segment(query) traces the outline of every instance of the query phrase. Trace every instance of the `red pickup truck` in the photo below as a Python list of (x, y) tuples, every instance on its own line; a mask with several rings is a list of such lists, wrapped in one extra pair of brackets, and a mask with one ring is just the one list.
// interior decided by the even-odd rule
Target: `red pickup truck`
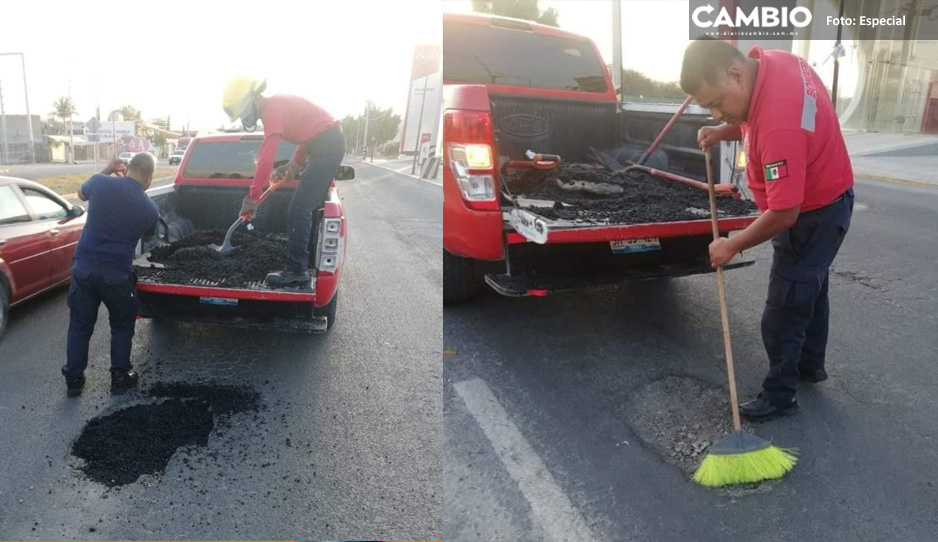
[[(333, 181), (324, 205), (314, 220), (319, 220), (318, 237), (310, 239), (310, 254), (315, 255), (317, 271), (309, 288), (280, 290), (268, 288), (261, 277), (255, 282), (239, 288), (226, 287), (210, 279), (194, 276), (184, 282), (163, 277), (161, 269), (152, 267), (145, 258), (136, 260), (140, 277), (137, 287), (141, 304), (140, 317), (219, 323), (241, 327), (266, 328), (306, 332), (324, 332), (331, 328), (335, 320), (338, 300), (337, 292), (345, 261), (347, 232), (346, 219), (341, 200)], [(263, 138), (260, 134), (224, 133), (196, 137), (189, 144), (172, 186), (151, 190), (151, 197), (159, 207), (161, 219), (157, 237), (140, 248), (144, 257), (162, 242), (172, 243), (195, 233), (211, 230), (224, 231), (237, 219), (241, 203), (252, 182), (257, 155)], [(295, 181), (274, 192), (262, 206), (251, 225), (258, 232), (285, 233), (288, 206), (296, 185)], [(293, 144), (282, 142), (277, 151), (275, 167), (285, 164), (296, 150)], [(354, 179), (353, 167), (341, 166), (335, 180)]]
[[(507, 296), (545, 295), (550, 291), (635, 280), (710, 272), (707, 247), (712, 239), (712, 229), (707, 213), (699, 219), (636, 224), (555, 222), (516, 207), (502, 184), (503, 167), (508, 161), (524, 160), (527, 151), (560, 155), (564, 162), (589, 162), (589, 149), (612, 149), (629, 143), (647, 147), (672, 115), (649, 107), (626, 108), (619, 104), (609, 71), (594, 44), (588, 39), (556, 28), (495, 16), (448, 14), (444, 14), (443, 69), (442, 160), (444, 200), (444, 303), (464, 302), (484, 283)], [(696, 133), (701, 125), (715, 123), (708, 115), (683, 116), (659, 147), (666, 154), (667, 170), (705, 181), (705, 156), (696, 143)], [(743, 229), (757, 218), (753, 215), (720, 218), (720, 232)], [(622, 247), (637, 242), (644, 250), (622, 251)], [(736, 267), (752, 263), (737, 261), (727, 267)]]

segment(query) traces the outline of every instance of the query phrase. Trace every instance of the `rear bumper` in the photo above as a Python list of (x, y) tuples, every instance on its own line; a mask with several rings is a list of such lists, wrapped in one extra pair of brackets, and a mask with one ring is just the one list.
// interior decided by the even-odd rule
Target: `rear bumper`
[[(665, 278), (671, 278), (715, 272), (706, 262), (687, 262), (664, 265), (651, 269), (636, 269), (631, 272), (586, 275), (568, 274), (541, 274), (537, 276), (513, 276), (506, 274), (489, 274), (485, 276), (486, 283), (499, 294), (510, 297), (542, 297), (554, 292), (651, 280)], [(724, 266), (725, 270), (740, 268), (752, 265), (755, 260), (740, 260)]]
[(312, 292), (274, 291), (262, 291), (160, 284), (140, 282), (137, 289), (140, 302), (140, 317), (218, 324), (234, 327), (308, 333), (318, 333), (327, 331), (327, 318), (315, 314), (316, 294)]

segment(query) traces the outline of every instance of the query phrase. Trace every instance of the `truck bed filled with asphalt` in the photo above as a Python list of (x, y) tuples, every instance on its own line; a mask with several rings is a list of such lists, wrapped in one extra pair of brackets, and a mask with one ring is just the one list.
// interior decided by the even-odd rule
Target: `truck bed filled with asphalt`
[[(265, 289), (264, 281), (268, 273), (282, 269), (286, 260), (287, 250), (287, 238), (284, 234), (254, 231), (245, 233), (234, 232), (231, 243), (237, 247), (229, 253), (219, 253), (210, 244), (221, 245), (226, 232), (219, 230), (197, 231), (173, 243), (154, 248), (150, 253), (148, 261), (154, 264), (161, 264), (166, 267), (155, 267), (137, 266), (136, 271), (140, 278), (151, 282), (187, 285), (208, 285), (231, 288)], [(310, 268), (315, 264), (311, 261)]]
[[(587, 224), (634, 224), (707, 219), (710, 215), (709, 196), (707, 191), (639, 171), (610, 172), (605, 166), (585, 163), (566, 163), (552, 170), (511, 170), (505, 178), (505, 190), (509, 195), (519, 197), (520, 206), (549, 220), (570, 221)], [(725, 196), (717, 196), (717, 213), (719, 217), (748, 216), (757, 213), (757, 208), (751, 201)]]

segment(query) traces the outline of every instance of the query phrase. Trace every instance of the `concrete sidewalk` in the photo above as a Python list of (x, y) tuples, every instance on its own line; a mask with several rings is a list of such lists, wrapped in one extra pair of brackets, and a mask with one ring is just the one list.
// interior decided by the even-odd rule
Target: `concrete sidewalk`
[(862, 132), (844, 132), (845, 140), (856, 177), (892, 182), (897, 182), (938, 188), (938, 136), (915, 134), (897, 134)]

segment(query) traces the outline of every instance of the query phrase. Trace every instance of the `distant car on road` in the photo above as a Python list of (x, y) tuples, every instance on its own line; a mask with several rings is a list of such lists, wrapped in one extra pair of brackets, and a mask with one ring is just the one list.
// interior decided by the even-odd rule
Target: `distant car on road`
[(40, 184), (24, 179), (0, 176), (0, 336), (5, 328), (9, 309), (29, 299), (68, 282), (73, 255), (86, 220), (83, 208), (69, 203), (53, 192)]
[(118, 159), (120, 159), (125, 165), (129, 164), (130, 161), (136, 153), (130, 152), (124, 152), (119, 154)]
[(170, 155), (169, 160), (169, 165), (176, 165), (180, 164), (185, 154), (185, 150), (180, 150), (177, 149)]

